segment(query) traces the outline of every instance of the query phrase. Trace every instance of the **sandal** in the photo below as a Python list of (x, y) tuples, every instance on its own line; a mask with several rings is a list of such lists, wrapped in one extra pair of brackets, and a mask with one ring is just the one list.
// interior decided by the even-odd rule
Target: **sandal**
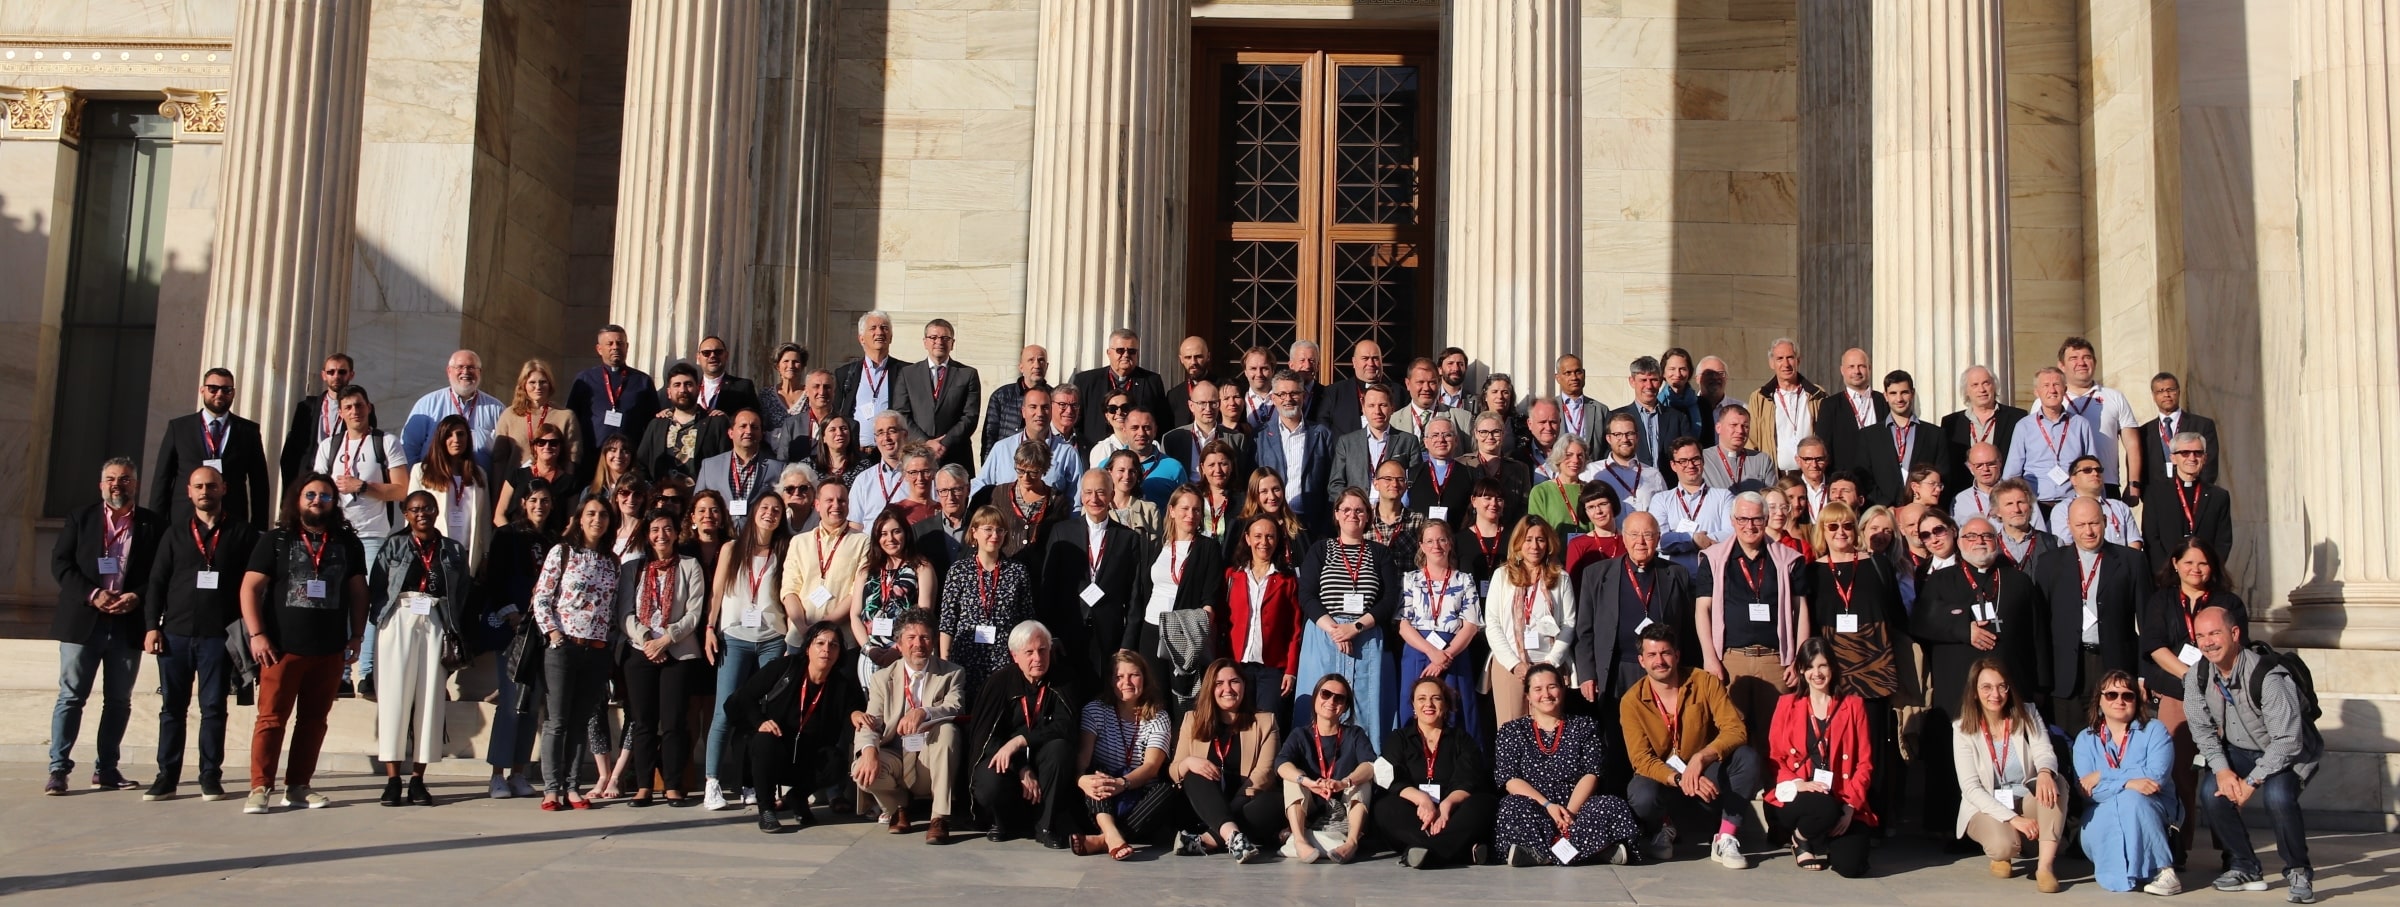
[(1109, 849), (1108, 854), (1112, 860), (1121, 862), (1126, 860), (1133, 855), (1136, 849), (1129, 844), (1125, 844)]
[(1073, 856), (1088, 856), (1097, 854), (1103, 851), (1092, 847), (1096, 842), (1091, 837), (1079, 834), (1070, 834), (1067, 839), (1068, 849)]
[(1806, 871), (1823, 871), (1829, 867), (1829, 859), (1825, 857), (1811, 854), (1801, 854), (1796, 857), (1799, 868)]

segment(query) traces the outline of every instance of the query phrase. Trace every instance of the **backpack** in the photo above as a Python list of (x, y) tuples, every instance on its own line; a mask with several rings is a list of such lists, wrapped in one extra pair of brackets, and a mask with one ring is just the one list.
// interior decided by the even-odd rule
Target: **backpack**
[(2311, 670), (2297, 652), (2279, 652), (2264, 642), (2252, 640), (2245, 643), (2245, 647), (2258, 656), (2258, 660), (2248, 684), (2248, 694), (2254, 708), (2262, 708), (2263, 684), (2271, 671), (2278, 667), (2285, 669), (2293, 680), (2298, 692), (2305, 732), (2312, 734), (2316, 733), (2315, 727), (2323, 713)]
[[(371, 462), (379, 469), (379, 473), (387, 482), (390, 477), (384, 446), (387, 435), (379, 429), (371, 428), (367, 446), (371, 455)], [(399, 502), (388, 501), (383, 503), (388, 526), (400, 527)], [(332, 474), (334, 451), (339, 449), (338, 439), (335, 446), (329, 449), (316, 471), (328, 475)]]

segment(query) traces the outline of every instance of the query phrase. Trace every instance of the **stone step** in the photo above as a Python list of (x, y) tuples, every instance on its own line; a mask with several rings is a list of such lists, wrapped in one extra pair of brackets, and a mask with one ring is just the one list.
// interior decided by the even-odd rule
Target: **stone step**
[(2338, 692), (2400, 694), (2400, 651), (2349, 649), (2296, 649), (2310, 668), (2322, 699)]
[[(2301, 800), (2309, 831), (2400, 831), (2400, 753), (2330, 751), (2326, 754), (2318, 772), (2303, 792)], [(2252, 827), (2266, 827), (2269, 819), (2263, 807), (2255, 803), (2244, 811)]]
[(2328, 750), (2364, 753), (2385, 753), (2400, 752), (2400, 694), (2375, 694), (2333, 693), (2320, 691), (2320, 703), (2323, 713), (2317, 725)]

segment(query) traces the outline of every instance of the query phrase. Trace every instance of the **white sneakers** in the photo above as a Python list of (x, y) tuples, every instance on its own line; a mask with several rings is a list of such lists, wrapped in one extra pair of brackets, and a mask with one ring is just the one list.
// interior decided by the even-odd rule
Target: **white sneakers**
[(1729, 869), (1747, 869), (1748, 861), (1742, 850), (1738, 837), (1726, 834), (1720, 834), (1714, 837), (1711, 849), (1711, 856), (1717, 862)]
[(703, 801), (702, 805), (705, 810), (720, 811), (730, 808), (721, 783), (717, 778), (708, 778), (705, 782)]
[(2147, 893), (2158, 896), (2173, 896), (2181, 893), (2183, 889), (2173, 867), (2169, 866), (2160, 870), (2156, 877), (2141, 889)]
[(494, 799), (510, 799), (515, 796), (514, 792), (506, 778), (500, 777), (493, 777), (489, 783), (489, 798)]

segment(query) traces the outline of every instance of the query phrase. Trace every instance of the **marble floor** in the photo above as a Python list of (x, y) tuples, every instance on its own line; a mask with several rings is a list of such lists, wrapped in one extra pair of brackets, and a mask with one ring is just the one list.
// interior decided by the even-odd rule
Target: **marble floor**
[[(1453, 905), (1472, 900), (1590, 904), (1985, 904), (2036, 896), (2030, 880), (1992, 881), (1976, 857), (1951, 858), (1920, 842), (1902, 838), (1877, 850), (1877, 876), (1859, 881), (1797, 871), (1781, 856), (1755, 855), (1753, 868), (1735, 872), (1698, 858), (1656, 867), (1405, 869), (1387, 854), (1354, 866), (1236, 865), (1222, 858), (1183, 858), (1146, 850), (1122, 865), (1101, 857), (1075, 858), (1023, 841), (995, 845), (976, 837), (938, 849), (857, 821), (817, 826), (799, 834), (761, 835), (745, 813), (607, 805), (590, 812), (541, 813), (531, 801), (484, 800), (482, 784), (437, 779), (438, 807), (387, 809), (374, 804), (381, 779), (358, 775), (325, 776), (321, 789), (337, 800), (332, 809), (243, 816), (238, 801), (203, 803), (188, 784), (182, 799), (145, 804), (137, 791), (41, 796), (39, 766), (0, 767), (0, 895), (12, 904), (180, 904), (343, 903), (468, 905), (585, 903), (732, 904), (798, 897), (806, 904), (1285, 904)], [(2400, 904), (2400, 836), (2328, 833), (2311, 840), (2326, 903)], [(2086, 865), (2069, 863), (2062, 903), (2136, 903), (2091, 884)], [(2200, 889), (2184, 896), (2199, 903), (2283, 904), (2280, 880), (2270, 892), (2229, 895)], [(2203, 888), (2207, 877), (2195, 871), (2185, 884)]]

